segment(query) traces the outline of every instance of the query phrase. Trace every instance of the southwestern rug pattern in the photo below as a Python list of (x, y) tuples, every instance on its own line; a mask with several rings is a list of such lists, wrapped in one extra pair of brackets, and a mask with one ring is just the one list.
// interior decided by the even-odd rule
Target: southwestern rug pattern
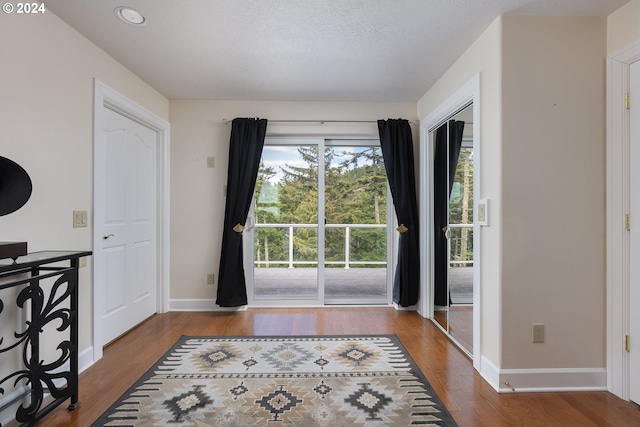
[(221, 337), (183, 337), (107, 411), (92, 426), (191, 426), (198, 427), (221, 426), (427, 426), (457, 426), (452, 418), (395, 335), (357, 336)]

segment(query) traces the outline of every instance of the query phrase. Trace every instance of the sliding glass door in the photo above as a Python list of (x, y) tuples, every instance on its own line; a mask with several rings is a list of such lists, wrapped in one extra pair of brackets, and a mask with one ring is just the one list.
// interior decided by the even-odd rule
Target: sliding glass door
[[(386, 302), (388, 293), (387, 266), (388, 241), (387, 236), (387, 180), (380, 147), (369, 141), (365, 141), (359, 145), (354, 145), (352, 141), (331, 141), (332, 145), (326, 146), (325, 189), (325, 255), (324, 270), (325, 302), (330, 303), (373, 303)], [(351, 143), (352, 145), (336, 145), (341, 143)]]
[(388, 205), (386, 176), (378, 141), (365, 140), (291, 139), (266, 139), (255, 191), (255, 198), (245, 243), (247, 251), (245, 269), (251, 301), (256, 305), (385, 304), (389, 302), (389, 286), (388, 257), (390, 253), (387, 222)]
[(253, 238), (253, 259), (249, 267), (253, 266), (254, 300), (318, 300), (320, 296), (318, 285), (318, 220), (319, 216), (318, 145), (303, 145), (299, 144), (283, 145), (266, 144), (264, 148), (255, 190)]

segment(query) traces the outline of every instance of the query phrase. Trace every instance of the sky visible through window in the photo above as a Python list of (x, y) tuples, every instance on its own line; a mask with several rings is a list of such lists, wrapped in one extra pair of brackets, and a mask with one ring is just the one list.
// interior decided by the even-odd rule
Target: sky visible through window
[[(262, 158), (265, 167), (272, 167), (276, 173), (269, 181), (275, 183), (280, 182), (283, 176), (282, 167), (288, 166), (297, 167), (306, 167), (309, 165), (299, 157), (298, 146), (270, 145), (265, 145), (263, 149)], [(363, 152), (371, 148), (363, 146), (354, 147), (344, 146), (332, 146), (335, 153), (331, 165), (333, 167), (337, 167), (339, 163), (352, 157), (349, 153), (358, 153)], [(371, 160), (359, 159), (359, 166), (371, 164)]]

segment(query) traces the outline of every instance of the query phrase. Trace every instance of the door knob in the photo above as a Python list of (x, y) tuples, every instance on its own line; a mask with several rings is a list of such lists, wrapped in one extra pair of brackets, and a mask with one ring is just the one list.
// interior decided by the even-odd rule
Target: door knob
[(105, 240), (109, 239), (109, 238), (114, 236), (114, 234), (110, 233), (112, 234), (110, 234), (103, 236), (103, 240)]

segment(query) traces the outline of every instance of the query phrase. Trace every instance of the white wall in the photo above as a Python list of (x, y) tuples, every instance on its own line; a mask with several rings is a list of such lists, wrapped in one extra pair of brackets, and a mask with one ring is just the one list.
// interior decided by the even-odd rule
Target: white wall
[[(163, 118), (168, 119), (169, 101), (47, 10), (44, 14), (32, 15), (0, 14), (0, 56), (2, 63), (0, 70), (0, 155), (14, 160), (25, 168), (33, 181), (33, 194), (27, 204), (18, 211), (0, 218), (0, 241), (27, 241), (29, 251), (56, 249), (69, 250), (92, 250), (93, 160), (93, 79), (97, 78)], [(92, 344), (92, 275), (90, 258), (88, 267), (80, 270), (80, 352)], [(87, 210), (89, 214), (89, 228), (72, 228), (72, 210)]]
[[(424, 118), (474, 75), (481, 73), (482, 197), (491, 200), (490, 227), (483, 229), (482, 354), (498, 367), (604, 366), (604, 56), (640, 38), (640, 0), (634, 0), (608, 18), (608, 26), (599, 18), (499, 17), (417, 104), (413, 103), (323, 103), (205, 101), (169, 101), (50, 13), (32, 16), (0, 15), (0, 102), (0, 154), (19, 162), (30, 174), (35, 187), (31, 200), (20, 211), (0, 218), (0, 240), (27, 240), (31, 251), (48, 249), (91, 250), (92, 228), (72, 229), (71, 211), (92, 209), (92, 121), (93, 77), (99, 79), (172, 123), (171, 205), (172, 225), (172, 299), (215, 299), (215, 286), (206, 286), (206, 274), (218, 270), (224, 203), (222, 187), (225, 183), (230, 126), (221, 124), (221, 119), (242, 116), (289, 119), (304, 118), (374, 119), (391, 117)], [(91, 345), (91, 262), (81, 273), (80, 350)], [(312, 134), (376, 134), (375, 126), (303, 128), (272, 125), (269, 132)], [(547, 324), (547, 343), (529, 344), (531, 321)], [(567, 164), (544, 154), (558, 147), (564, 156), (580, 155)], [(523, 169), (513, 166), (523, 158), (536, 160)], [(216, 157), (216, 168), (206, 169), (206, 156)], [(540, 129), (563, 136), (539, 138)], [(539, 194), (542, 187), (553, 190), (546, 196)], [(562, 243), (549, 245), (561, 235)], [(555, 189), (550, 182), (563, 182)]]
[[(503, 341), (501, 368), (601, 368), (605, 366), (605, 82), (606, 18), (505, 16), (503, 20), (502, 137), (502, 320)], [(545, 323), (545, 343), (531, 344), (532, 323)]]
[(631, 44), (640, 41), (640, 0), (632, 0), (624, 6), (619, 9), (608, 17), (607, 26), (607, 52), (610, 56), (619, 50), (627, 47)]
[[(561, 18), (505, 16), (496, 20), (471, 47), (418, 102), (418, 116), (423, 119), (477, 73), (481, 75), (481, 198), (490, 199), (490, 226), (482, 229), (482, 293), (481, 346), (482, 356), (499, 370), (562, 368), (603, 368), (605, 343), (605, 217), (605, 115), (604, 108), (606, 33), (606, 20), (602, 18)], [(545, 344), (531, 344), (531, 323), (544, 323), (546, 328)]]
[(483, 356), (496, 366), (500, 366), (501, 330), (500, 305), (501, 227), (501, 90), (501, 54), (502, 18), (497, 18), (474, 43), (418, 102), (418, 117), (422, 120), (443, 103), (474, 76), (480, 72), (480, 104), (481, 132), (480, 136), (481, 154), (481, 185), (480, 198), (490, 199), (490, 226), (481, 228), (481, 248), (482, 258), (481, 273), (482, 291), (481, 295), (482, 307), (481, 332), (482, 338), (481, 347)]
[[(236, 117), (257, 117), (275, 120), (280, 119), (317, 119), (370, 120), (400, 118), (416, 121), (415, 102), (381, 103), (289, 102), (219, 101), (174, 100), (170, 104), (171, 138), (171, 290), (172, 307), (177, 307), (176, 299), (180, 307), (193, 307), (216, 308), (211, 300), (215, 300), (217, 287), (206, 284), (207, 274), (214, 273), (217, 281), (220, 255), (225, 203), (223, 188), (227, 179), (227, 166), (231, 125), (222, 123), (223, 118), (232, 119)], [(268, 125), (267, 135), (281, 134), (307, 136), (378, 136), (377, 124), (305, 124), (297, 125), (272, 123)], [(215, 157), (215, 168), (206, 168), (206, 157)], [(418, 126), (414, 126), (414, 141), (417, 142)], [(197, 303), (189, 300), (202, 300)]]

